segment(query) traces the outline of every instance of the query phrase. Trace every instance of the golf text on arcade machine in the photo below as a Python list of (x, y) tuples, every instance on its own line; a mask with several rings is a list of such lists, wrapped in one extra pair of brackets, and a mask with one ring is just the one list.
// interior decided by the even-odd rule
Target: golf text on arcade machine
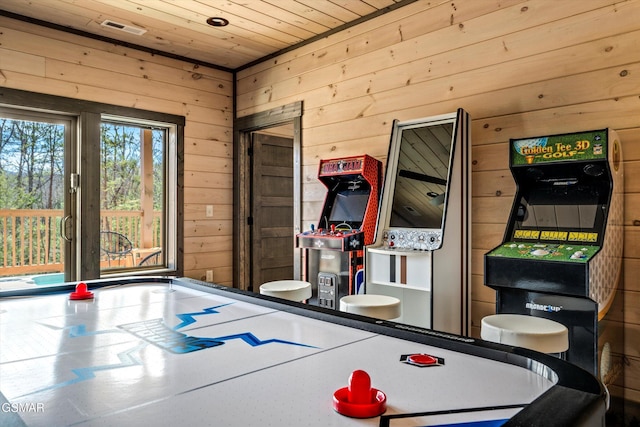
[(318, 178), (327, 188), (324, 204), (317, 227), (311, 224), (311, 229), (296, 236), (297, 246), (306, 250), (305, 277), (311, 284), (319, 306), (331, 308), (338, 308), (340, 297), (364, 292), (360, 287), (363, 281), (363, 247), (373, 242), (376, 227), (381, 173), (381, 162), (367, 155), (358, 156), (320, 161)]
[(610, 318), (621, 315), (622, 293), (617, 291), (621, 276), (621, 264), (623, 244), (623, 171), (621, 145), (614, 130), (604, 129), (575, 133), (523, 139), (511, 139), (510, 144), (510, 166), (517, 188), (503, 243), (485, 255), (485, 284), (496, 290), (496, 313), (515, 313), (547, 318), (565, 325), (569, 331), (569, 348), (565, 355), (566, 359), (599, 377), (607, 386), (620, 373), (621, 365), (613, 363), (611, 354), (622, 352), (622, 328), (615, 328)]

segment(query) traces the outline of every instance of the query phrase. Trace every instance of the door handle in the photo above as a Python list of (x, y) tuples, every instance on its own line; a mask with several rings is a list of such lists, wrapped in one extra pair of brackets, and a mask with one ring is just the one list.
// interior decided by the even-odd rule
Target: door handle
[(68, 221), (73, 218), (72, 217), (71, 215), (65, 215), (67, 216), (63, 217), (60, 223), (60, 235), (65, 241), (70, 242), (72, 241), (72, 238), (69, 238), (67, 234), (67, 227)]

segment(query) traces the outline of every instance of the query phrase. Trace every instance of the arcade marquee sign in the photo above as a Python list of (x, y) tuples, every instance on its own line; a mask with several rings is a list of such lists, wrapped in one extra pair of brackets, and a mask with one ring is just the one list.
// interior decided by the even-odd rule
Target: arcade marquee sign
[(607, 153), (607, 130), (594, 131), (542, 137), (511, 140), (511, 165), (525, 165), (564, 161), (606, 159)]
[(364, 169), (365, 157), (352, 157), (354, 158), (336, 159), (321, 161), (320, 168), (320, 176), (327, 175), (331, 175), (347, 173), (361, 172)]

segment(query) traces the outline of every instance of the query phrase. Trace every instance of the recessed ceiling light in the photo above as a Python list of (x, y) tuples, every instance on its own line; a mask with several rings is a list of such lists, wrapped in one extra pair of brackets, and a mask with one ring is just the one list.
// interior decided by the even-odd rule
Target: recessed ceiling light
[(220, 17), (211, 17), (206, 20), (207, 24), (208, 24), (215, 27), (222, 27), (226, 26), (230, 23), (227, 19)]

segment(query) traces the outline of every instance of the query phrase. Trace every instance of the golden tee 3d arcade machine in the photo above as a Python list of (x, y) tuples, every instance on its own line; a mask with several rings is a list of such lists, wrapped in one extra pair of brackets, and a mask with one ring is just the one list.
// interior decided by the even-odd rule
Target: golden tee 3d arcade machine
[(317, 226), (311, 225), (311, 230), (296, 235), (297, 247), (305, 248), (306, 256), (304, 276), (311, 283), (314, 296), (311, 301), (323, 307), (338, 309), (340, 298), (347, 295), (363, 293), (363, 246), (373, 243), (377, 218), (382, 166), (381, 162), (367, 155), (320, 161), (318, 178), (327, 189), (324, 204)]
[(622, 367), (612, 362), (612, 353), (621, 351), (623, 332), (610, 322), (622, 305), (622, 292), (617, 291), (621, 276), (621, 264), (623, 244), (623, 170), (621, 146), (615, 130), (600, 130), (522, 139), (511, 139), (510, 144), (510, 166), (517, 188), (503, 243), (485, 255), (485, 284), (496, 290), (496, 313), (522, 314), (546, 318), (563, 324), (569, 330), (569, 348), (564, 358), (597, 376), (606, 384), (611, 383)]

